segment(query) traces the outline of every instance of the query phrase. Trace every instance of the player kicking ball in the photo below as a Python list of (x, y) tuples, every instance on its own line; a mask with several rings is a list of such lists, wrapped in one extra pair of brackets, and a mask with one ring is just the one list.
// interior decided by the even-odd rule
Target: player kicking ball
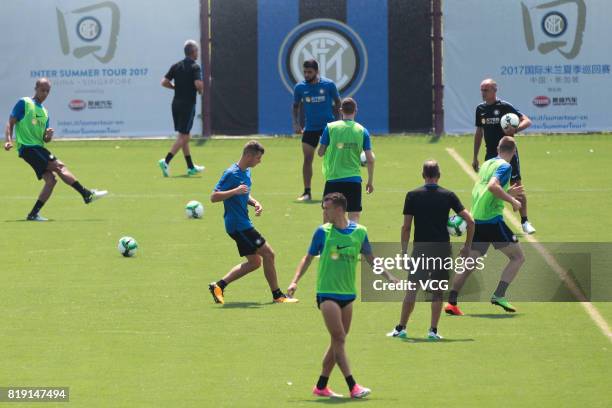
[[(321, 375), (313, 390), (314, 395), (324, 397), (342, 397), (327, 386), (328, 379), (336, 363), (346, 380), (351, 398), (363, 398), (370, 394), (371, 390), (356, 383), (352, 375), (345, 349), (345, 342), (352, 321), (352, 304), (356, 297), (356, 268), (359, 261), (359, 253), (363, 254), (369, 264), (373, 265), (374, 259), (365, 227), (347, 219), (346, 211), (347, 201), (342, 193), (335, 192), (324, 196), (322, 204), (325, 219), (330, 221), (319, 227), (315, 232), (308, 252), (299, 263), (294, 277), (287, 291), (289, 296), (293, 296), (297, 289), (297, 283), (307, 270), (315, 256), (320, 255), (318, 268), (316, 301), (331, 338), (330, 344), (323, 358)], [(384, 275), (393, 282), (399, 281), (385, 270)]]
[(39, 180), (44, 180), (44, 185), (34, 206), (25, 220), (32, 221), (47, 221), (49, 220), (38, 213), (50, 197), (57, 182), (54, 173), (67, 184), (74, 188), (82, 197), (86, 205), (105, 196), (107, 191), (90, 190), (82, 186), (64, 164), (45, 148), (45, 144), (52, 141), (54, 131), (49, 126), (49, 116), (47, 110), (42, 104), (49, 95), (51, 87), (50, 81), (44, 77), (36, 80), (34, 96), (21, 98), (14, 106), (5, 130), (5, 142), (4, 147), (7, 152), (13, 148), (13, 132), (15, 136), (16, 146), (19, 156), (33, 168)]
[(296, 303), (297, 299), (287, 298), (279, 288), (275, 266), (275, 255), (272, 248), (254, 227), (248, 215), (248, 206), (254, 206), (255, 216), (260, 216), (263, 210), (261, 204), (250, 195), (251, 185), (251, 169), (260, 163), (265, 149), (258, 141), (250, 141), (244, 146), (242, 155), (239, 161), (228, 168), (223, 174), (216, 186), (210, 198), (212, 203), (223, 201), (225, 227), (228, 234), (236, 243), (241, 257), (246, 257), (246, 262), (236, 265), (219, 281), (210, 283), (209, 289), (215, 303), (224, 304), (224, 290), (232, 282), (259, 268), (263, 264), (264, 274), (272, 293), (274, 303)]

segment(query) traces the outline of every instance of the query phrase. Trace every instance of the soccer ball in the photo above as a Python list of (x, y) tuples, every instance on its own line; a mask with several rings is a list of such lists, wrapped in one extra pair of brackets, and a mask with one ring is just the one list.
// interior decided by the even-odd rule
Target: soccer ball
[[(367, 161), (365, 153), (365, 151), (362, 151), (360, 155), (360, 158), (361, 166), (364, 167), (367, 165)], [(373, 151), (372, 154), (373, 158), (375, 158)]]
[(188, 202), (185, 208), (186, 214), (188, 218), (192, 218), (197, 219), (202, 217), (204, 212), (204, 208), (202, 204), (198, 201), (194, 200)]
[(127, 236), (123, 236), (125, 237), (120, 238), (118, 245), (118, 251), (125, 257), (130, 257), (134, 256), (137, 250), (138, 246), (137, 242), (134, 238)]
[(518, 128), (520, 122), (519, 118), (516, 114), (512, 113), (508, 113), (504, 115), (503, 115), (500, 120), (500, 125), (504, 131), (509, 128), (512, 127), (516, 129)]
[(457, 215), (453, 215), (448, 218), (447, 224), (447, 228), (450, 235), (457, 236), (462, 236), (466, 232), (467, 228), (467, 224), (465, 220), (461, 216)]

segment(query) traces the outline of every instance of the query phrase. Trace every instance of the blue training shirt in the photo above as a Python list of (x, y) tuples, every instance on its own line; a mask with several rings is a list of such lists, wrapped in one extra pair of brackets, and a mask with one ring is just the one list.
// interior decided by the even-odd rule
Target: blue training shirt
[(326, 78), (321, 77), (319, 82), (313, 84), (303, 81), (296, 84), (294, 88), (294, 103), (302, 103), (304, 107), (305, 119), (304, 131), (314, 131), (323, 129), (326, 124), (335, 120), (333, 112), (333, 104), (334, 100), (339, 99), (339, 93), (334, 82)]
[[(15, 105), (12, 110), (10, 116), (15, 118), (18, 122), (19, 121), (25, 116), (25, 101), (21, 98)], [(35, 100), (33, 98), (33, 102), (38, 106), (43, 108), (43, 105)], [(49, 126), (49, 116), (46, 124), (46, 128), (50, 127)]]
[[(368, 130), (364, 127), (363, 151), (371, 150), (371, 139)], [(361, 183), (362, 179), (360, 176), (354, 176), (352, 177), (348, 177), (330, 180), (326, 180), (329, 182), (352, 182)], [(328, 127), (326, 125), (320, 140), (321, 145), (329, 146), (330, 140)]]
[[(308, 252), (311, 256), (315, 256), (320, 255), (323, 249), (325, 242), (325, 232), (322, 226), (319, 226), (315, 232), (312, 239)], [(342, 234), (348, 235), (356, 229), (357, 225), (354, 221), (349, 221), (348, 227), (345, 229), (335, 229)], [(367, 233), (361, 249), (361, 253), (366, 255), (372, 253), (371, 247), (368, 238)]]
[(235, 163), (226, 170), (224, 172), (213, 191), (227, 191), (235, 188), (243, 184), (249, 186), (249, 193), (243, 194), (235, 195), (223, 201), (224, 207), (224, 219), (226, 231), (232, 233), (238, 231), (243, 231), (254, 227), (248, 215), (248, 202), (250, 194), (251, 180), (251, 170), (249, 168), (244, 171)]
[[(499, 179), (500, 185), (504, 186), (511, 178), (512, 168), (510, 164), (506, 162), (501, 164), (496, 170), (495, 174), (492, 176)], [(503, 216), (498, 216), (488, 220), (483, 221), (475, 220), (475, 224), (495, 224), (503, 220)]]

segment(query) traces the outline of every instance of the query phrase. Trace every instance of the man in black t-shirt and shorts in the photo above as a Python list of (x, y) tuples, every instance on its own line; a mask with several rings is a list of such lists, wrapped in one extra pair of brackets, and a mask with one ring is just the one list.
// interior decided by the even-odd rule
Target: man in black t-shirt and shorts
[[(461, 256), (468, 257), (474, 232), (474, 221), (471, 215), (464, 207), (454, 193), (439, 186), (440, 170), (438, 163), (433, 160), (427, 160), (423, 165), (422, 175), (425, 181), (425, 185), (407, 193), (403, 209), (404, 219), (401, 235), (401, 242), (403, 255), (407, 253), (413, 219), (415, 227), (412, 258), (441, 258), (444, 265), (443, 258), (452, 257), (450, 239), (447, 226), (449, 214), (451, 209), (468, 223), (465, 244), (461, 251)], [(407, 337), (406, 325), (415, 305), (417, 292), (421, 282), (449, 280), (449, 271), (439, 265), (422, 268), (416, 271), (410, 271), (409, 282), (415, 282), (417, 290), (407, 290), (402, 306), (400, 322), (387, 336), (403, 338)], [(442, 309), (443, 290), (432, 290), (431, 319), (431, 325), (427, 337), (432, 340), (437, 340), (443, 338), (436, 332)]]
[(172, 103), (172, 113), (175, 129), (178, 133), (177, 139), (164, 159), (160, 159), (158, 163), (164, 177), (168, 177), (170, 160), (182, 149), (187, 165), (187, 175), (194, 175), (200, 173), (204, 170), (203, 166), (195, 165), (192, 160), (189, 145), (190, 133), (195, 115), (196, 99), (196, 92), (202, 95), (203, 85), (201, 69), (197, 62), (199, 49), (197, 43), (189, 39), (184, 46), (185, 58), (171, 66), (171, 67), (162, 80), (161, 85), (166, 88), (174, 90), (174, 97)]
[[(479, 169), (478, 156), (483, 137), (484, 137), (486, 149), (485, 161), (489, 160), (498, 156), (497, 149), (500, 140), (506, 135), (511, 136), (531, 126), (532, 122), (528, 117), (519, 111), (511, 104), (505, 101), (497, 99), (497, 83), (492, 79), (484, 79), (480, 85), (481, 94), (484, 102), (480, 104), (476, 107), (475, 118), (475, 124), (476, 128), (474, 142), (474, 152), (472, 166), (477, 173)], [(521, 201), (522, 206), (520, 210), (522, 228), (524, 233), (528, 234), (532, 234), (536, 232), (535, 228), (530, 224), (527, 215), (527, 201), (524, 195)], [(519, 118), (520, 122), (517, 129), (510, 127), (504, 132), (500, 125), (500, 118), (507, 113), (515, 113)], [(512, 185), (521, 185), (521, 178), (518, 150), (510, 163), (512, 167), (511, 182)]]

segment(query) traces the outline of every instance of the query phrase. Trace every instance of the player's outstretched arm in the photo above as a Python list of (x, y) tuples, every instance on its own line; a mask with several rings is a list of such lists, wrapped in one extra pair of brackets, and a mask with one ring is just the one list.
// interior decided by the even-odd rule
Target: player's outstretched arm
[(297, 283), (306, 272), (310, 265), (314, 257), (310, 254), (306, 254), (301, 260), (296, 270), (294, 277), (289, 286), (286, 293), (290, 296), (293, 296), (297, 289)]

